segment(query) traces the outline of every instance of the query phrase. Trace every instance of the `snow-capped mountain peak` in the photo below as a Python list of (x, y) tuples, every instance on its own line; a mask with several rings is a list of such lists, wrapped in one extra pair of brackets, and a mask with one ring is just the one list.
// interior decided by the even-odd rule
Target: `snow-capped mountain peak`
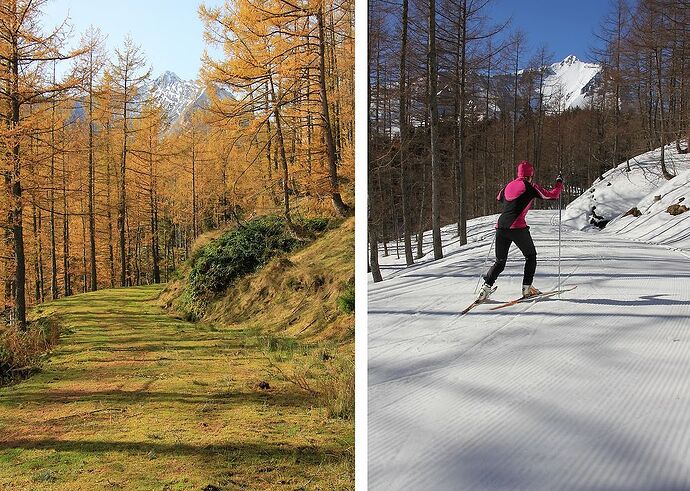
[[(224, 87), (218, 86), (207, 87), (198, 81), (181, 79), (175, 72), (166, 71), (155, 79), (144, 84), (136, 99), (137, 103), (133, 109), (136, 113), (145, 101), (151, 99), (162, 108), (164, 114), (166, 131), (170, 131), (187, 121), (194, 111), (208, 107), (210, 101), (209, 90), (213, 91), (216, 96), (221, 99), (234, 99), (235, 95)], [(69, 120), (73, 121), (85, 119), (84, 101), (76, 100)]]
[(559, 106), (563, 109), (572, 109), (578, 107), (587, 107), (591, 102), (592, 92), (601, 74), (601, 65), (580, 61), (575, 55), (570, 55), (560, 62), (550, 65), (545, 82), (545, 96), (552, 106)]
[(196, 100), (203, 89), (199, 83), (195, 81), (189, 81), (181, 79), (178, 75), (171, 71), (166, 71), (150, 83), (147, 91), (162, 107), (165, 113), (168, 123), (172, 123), (180, 118), (189, 104)]
[[(166, 71), (148, 85), (145, 91), (163, 107), (169, 128), (176, 127), (188, 119), (191, 113), (195, 110), (208, 106), (209, 100), (208, 88), (198, 81), (181, 79), (175, 72)], [(221, 87), (215, 87), (210, 90), (215, 90), (220, 99), (233, 98), (233, 94)]]
[(572, 65), (577, 62), (580, 61), (575, 55), (568, 55), (564, 60), (559, 63), (559, 65), (563, 66), (568, 65), (568, 66)]
[(166, 71), (156, 79), (156, 83), (162, 86), (169, 86), (178, 83), (182, 82), (182, 79), (175, 73), (171, 71)]

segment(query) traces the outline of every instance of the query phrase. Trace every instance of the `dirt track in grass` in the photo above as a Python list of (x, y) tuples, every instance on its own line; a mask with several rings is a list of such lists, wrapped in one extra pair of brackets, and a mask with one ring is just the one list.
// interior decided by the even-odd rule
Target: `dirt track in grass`
[(288, 383), (270, 379), (271, 389), (262, 392), (256, 385), (265, 378), (268, 365), (261, 334), (254, 328), (217, 328), (212, 325), (194, 324), (169, 317), (154, 302), (162, 287), (154, 286), (101, 291), (63, 299), (45, 305), (41, 310), (58, 315), (67, 331), (39, 373), (15, 386), (0, 388), (0, 489), (65, 490), (119, 489), (128, 490), (200, 490), (210, 484), (220, 489), (353, 489), (354, 432), (352, 422), (326, 418), (322, 409), (314, 405), (314, 399)]

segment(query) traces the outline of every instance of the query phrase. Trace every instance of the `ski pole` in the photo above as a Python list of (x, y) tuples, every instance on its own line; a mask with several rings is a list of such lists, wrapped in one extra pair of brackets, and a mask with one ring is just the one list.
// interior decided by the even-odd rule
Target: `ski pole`
[[(496, 235), (494, 232), (494, 236), (489, 250), (488, 251), (486, 257), (485, 255), (485, 260), (482, 267), (482, 271), (484, 271), (485, 270), (489, 255), (490, 255), (494, 245), (496, 239)], [(482, 276), (480, 273), (477, 283), (475, 287), (474, 293), (476, 293), (479, 286), (479, 284), (482, 278)]]
[[(561, 236), (562, 202), (562, 191), (559, 195), (559, 216), (558, 225), (559, 223), (558, 232), (558, 290), (560, 291), (561, 287)], [(563, 174), (559, 173), (559, 177)], [(559, 296), (560, 298), (560, 292)]]

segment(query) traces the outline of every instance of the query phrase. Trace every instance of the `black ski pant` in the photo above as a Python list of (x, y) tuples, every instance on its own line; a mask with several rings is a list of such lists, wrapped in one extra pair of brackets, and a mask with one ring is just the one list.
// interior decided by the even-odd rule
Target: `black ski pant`
[(500, 273), (504, 270), (506, 263), (510, 246), (514, 242), (526, 258), (524, 272), (523, 285), (531, 285), (532, 283), (536, 268), (536, 259), (537, 253), (528, 227), (517, 229), (497, 229), (495, 244), (496, 260), (484, 277), (485, 282), (489, 285), (493, 285)]

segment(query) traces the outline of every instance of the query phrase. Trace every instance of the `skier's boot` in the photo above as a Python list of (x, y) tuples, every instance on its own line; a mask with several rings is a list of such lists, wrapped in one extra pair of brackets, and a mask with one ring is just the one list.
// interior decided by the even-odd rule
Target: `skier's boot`
[(493, 292), (495, 290), (493, 286), (485, 283), (481, 288), (478, 296), (476, 302), (480, 303), (486, 301)]
[(523, 285), (522, 288), (522, 293), (523, 297), (521, 298), (528, 298), (540, 295), (542, 294), (542, 292), (531, 285)]

